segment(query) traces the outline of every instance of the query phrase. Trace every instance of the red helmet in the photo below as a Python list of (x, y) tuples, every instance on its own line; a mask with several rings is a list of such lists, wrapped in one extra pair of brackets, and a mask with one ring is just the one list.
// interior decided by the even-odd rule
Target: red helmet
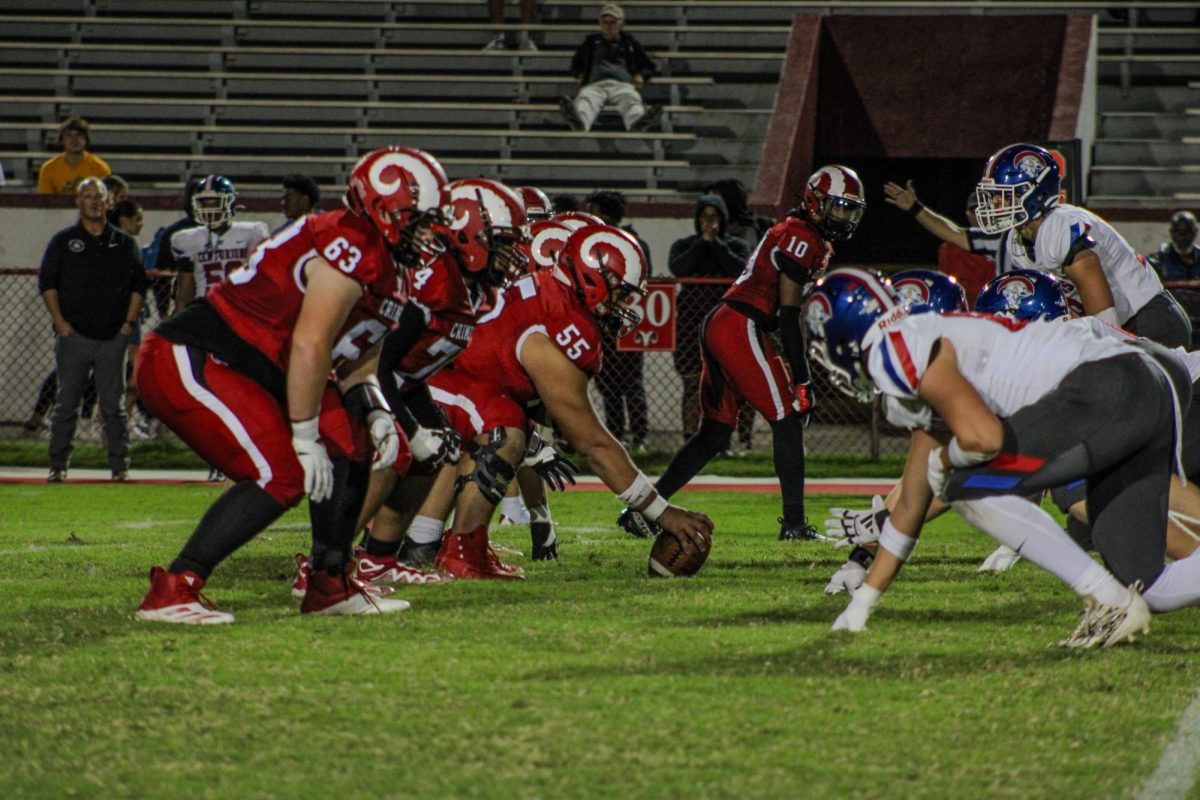
[(648, 270), (645, 255), (635, 238), (619, 228), (601, 224), (582, 227), (571, 234), (560, 253), (558, 265), (574, 287), (579, 298), (597, 320), (622, 335), (631, 331), (641, 320), (640, 309), (632, 303), (644, 294)]
[(809, 218), (817, 227), (825, 238), (834, 241), (845, 241), (853, 235), (866, 209), (862, 182), (852, 169), (839, 165), (829, 165), (817, 170), (807, 181), (803, 197), (802, 205)]
[(392, 249), (393, 255), (405, 266), (416, 266), (422, 254), (435, 254), (436, 247), (426, 242), (419, 241), (412, 235), (418, 224), (441, 221), (443, 208), (448, 202), (446, 174), (437, 159), (424, 151), (407, 147), (389, 147), (374, 151), (362, 157), (351, 170), (344, 202), (351, 211), (370, 220)]
[(521, 251), (529, 260), (528, 268), (532, 271), (553, 268), (557, 263), (558, 256), (573, 230), (570, 226), (548, 219), (532, 222), (529, 226), (530, 241), (520, 246)]
[(518, 195), (502, 183), (484, 178), (474, 178), (455, 181), (449, 185), (452, 210), (452, 217), (446, 226), (450, 249), (455, 253), (464, 269), (485, 282), (497, 285), (504, 282), (509, 272), (524, 273), (523, 257), (513, 246), (526, 238), (523, 228), (525, 219), (523, 203)]
[(590, 213), (581, 211), (569, 211), (554, 215), (552, 218), (554, 221), (566, 224), (574, 229), (591, 224), (602, 225), (606, 223), (599, 217)]
[(523, 200), (527, 222), (549, 219), (553, 214), (553, 205), (548, 196), (539, 188), (532, 186), (523, 186), (516, 188)]

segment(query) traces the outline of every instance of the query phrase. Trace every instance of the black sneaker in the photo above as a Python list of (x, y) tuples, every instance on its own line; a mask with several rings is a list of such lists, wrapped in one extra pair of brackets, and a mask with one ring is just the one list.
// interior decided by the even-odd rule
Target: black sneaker
[(655, 539), (662, 530), (656, 523), (652, 522), (639, 512), (626, 508), (621, 513), (617, 521), (618, 526), (637, 538), (648, 539)]
[(47, 483), (63, 483), (67, 481), (68, 470), (65, 468), (55, 468), (51, 467), (47, 477)]
[(129, 479), (128, 471), (123, 469), (119, 469), (111, 471), (111, 480), (114, 482), (127, 482)]
[(802, 523), (789, 523), (780, 518), (781, 527), (778, 539), (781, 541), (798, 541), (817, 540), (820, 538), (815, 527), (809, 524), (806, 517)]
[(417, 543), (406, 536), (402, 542), (397, 557), (399, 562), (418, 569), (426, 569), (432, 567), (441, 545), (441, 541), (426, 543)]
[(560, 110), (569, 127), (574, 131), (584, 131), (584, 125), (574, 106), (573, 100), (567, 97), (562, 97), (560, 100)]
[(534, 561), (549, 560), (557, 560), (558, 556), (557, 549), (557, 541), (553, 524), (548, 522), (530, 522), (532, 545), (532, 557)]
[(648, 130), (658, 122), (662, 114), (663, 109), (661, 105), (652, 105), (647, 107), (645, 113), (631, 125), (631, 130), (635, 132), (643, 132)]

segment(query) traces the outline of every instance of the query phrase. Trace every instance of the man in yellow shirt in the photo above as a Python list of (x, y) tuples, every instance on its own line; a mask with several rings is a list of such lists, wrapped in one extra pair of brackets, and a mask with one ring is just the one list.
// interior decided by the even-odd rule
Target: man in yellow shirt
[(45, 162), (40, 169), (38, 192), (44, 194), (75, 194), (77, 185), (84, 179), (90, 177), (103, 178), (111, 174), (112, 170), (103, 160), (87, 151), (90, 140), (90, 127), (87, 121), (80, 117), (74, 116), (66, 119), (59, 128), (60, 143), (64, 149), (64, 153)]

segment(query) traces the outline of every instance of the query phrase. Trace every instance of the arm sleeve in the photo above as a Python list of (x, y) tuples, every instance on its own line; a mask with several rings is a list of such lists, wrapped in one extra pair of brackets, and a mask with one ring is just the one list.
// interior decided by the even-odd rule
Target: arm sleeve
[(427, 326), (425, 315), (418, 306), (410, 302), (404, 306), (397, 321), (397, 327), (387, 334), (383, 340), (378, 368), (381, 381), (398, 369), (404, 357), (416, 345)]
[(797, 385), (809, 383), (811, 379), (806, 353), (804, 332), (802, 326), (802, 309), (795, 306), (782, 306), (779, 311), (780, 325), (780, 334), (785, 358), (792, 373), (793, 383)]

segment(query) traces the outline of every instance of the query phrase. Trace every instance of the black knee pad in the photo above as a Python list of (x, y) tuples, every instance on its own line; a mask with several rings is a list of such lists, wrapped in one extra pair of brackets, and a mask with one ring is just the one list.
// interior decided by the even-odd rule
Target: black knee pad
[(475, 466), (470, 474), (458, 477), (456, 481), (456, 491), (460, 491), (469, 482), (475, 483), (483, 495), (493, 506), (499, 504), (505, 495), (509, 484), (515, 477), (515, 467), (507, 462), (498, 452), (506, 439), (506, 433), (502, 427), (492, 430), (488, 443), (480, 445), (475, 443), (467, 447), (475, 462)]

